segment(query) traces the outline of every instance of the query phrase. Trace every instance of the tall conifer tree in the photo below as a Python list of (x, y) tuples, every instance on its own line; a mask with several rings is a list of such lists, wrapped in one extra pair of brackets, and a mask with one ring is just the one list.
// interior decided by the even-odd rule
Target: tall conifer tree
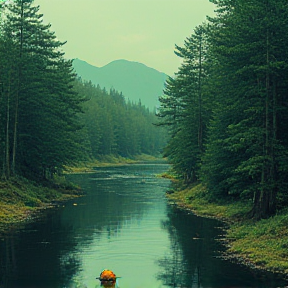
[(6, 20), (3, 27), (3, 37), (10, 39), (14, 48), (14, 69), (11, 68), (14, 73), (14, 82), (10, 89), (10, 120), (9, 138), (6, 142), (7, 150), (11, 155), (5, 159), (11, 159), (11, 169), (13, 174), (17, 173), (27, 176), (37, 175), (44, 178), (72, 161), (79, 147), (78, 141), (74, 136), (80, 128), (76, 115), (81, 111), (81, 99), (73, 90), (73, 82), (75, 78), (72, 67), (71, 61), (64, 60), (61, 48), (65, 44), (57, 40), (55, 35), (50, 30), (50, 25), (44, 25), (42, 19), (43, 14), (39, 14), (39, 7), (32, 6), (32, 0), (16, 0), (7, 7)]
[(186, 39), (183, 47), (176, 46), (175, 54), (182, 58), (183, 62), (176, 74), (174, 79), (170, 78), (167, 82), (163, 97), (160, 97), (161, 106), (158, 115), (164, 121), (160, 121), (160, 125), (164, 125), (170, 127), (170, 140), (165, 150), (165, 154), (170, 160), (173, 165), (174, 170), (188, 182), (192, 182), (197, 180), (200, 161), (204, 148), (204, 139), (206, 132), (206, 128), (209, 111), (203, 100), (206, 96), (203, 87), (206, 81), (206, 71), (205, 60), (207, 52), (207, 44), (206, 27), (203, 25), (196, 28), (192, 36)]
[[(288, 108), (280, 104), (279, 99), (285, 99), (287, 96), (282, 87), (288, 83), (282, 79), (287, 71), (287, 52), (283, 50), (282, 46), (287, 38), (287, 5), (282, 1), (269, 0), (265, 1), (255, 0), (249, 2), (240, 0), (241, 1), (211, 1), (218, 6), (217, 17), (210, 19), (212, 24), (210, 39), (214, 57), (217, 59), (217, 65), (215, 69), (214, 82), (218, 81), (217, 100), (217, 109), (214, 109), (214, 120), (211, 126), (207, 152), (204, 158), (203, 170), (209, 186), (218, 191), (226, 187), (226, 191), (244, 196), (253, 199), (254, 205), (250, 215), (256, 218), (262, 218), (274, 214), (276, 210), (277, 192), (281, 191), (281, 180), (287, 173), (287, 166), (280, 158), (288, 158), (284, 152), (287, 148), (285, 141), (279, 134), (283, 112)], [(219, 163), (219, 155), (226, 160)], [(219, 186), (225, 181), (226, 185)], [(222, 179), (219, 175), (223, 175)]]

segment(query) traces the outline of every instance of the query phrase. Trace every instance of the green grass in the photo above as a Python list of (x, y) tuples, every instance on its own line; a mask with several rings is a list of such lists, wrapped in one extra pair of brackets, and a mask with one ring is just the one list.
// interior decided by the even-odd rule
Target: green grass
[(193, 186), (177, 192), (172, 194), (168, 195), (168, 198), (176, 203), (180, 206), (187, 208), (191, 210), (196, 214), (203, 216), (209, 217), (213, 217), (231, 222), (246, 214), (250, 208), (249, 204), (245, 203), (234, 202), (224, 203), (218, 202), (218, 203), (210, 201), (208, 197), (208, 192), (206, 188), (201, 184), (196, 184)]
[[(66, 181), (65, 176), (54, 176), (53, 181), (39, 184), (20, 177), (10, 178), (9, 181), (0, 181), (0, 232), (7, 229), (11, 224), (25, 221), (32, 218), (31, 217), (40, 210), (51, 206), (51, 203), (64, 201), (81, 195), (81, 190), (73, 184)], [(86, 162), (79, 163), (74, 167), (67, 167), (67, 173), (73, 173), (94, 172), (93, 167), (97, 167), (121, 165), (136, 163), (140, 161), (155, 161), (160, 159), (149, 155), (142, 154), (137, 156), (132, 159), (111, 155), (104, 156), (97, 159)]]
[(118, 165), (124, 165), (131, 164), (144, 161), (156, 161), (160, 159), (160, 158), (145, 154), (140, 154), (142, 155), (137, 155), (130, 158), (126, 158), (121, 156), (111, 155), (106, 155), (100, 156), (96, 159), (92, 159), (88, 161), (82, 162), (77, 163), (75, 166), (71, 167), (66, 167), (66, 173), (90, 173), (94, 172), (93, 168), (96, 167), (106, 167)]
[(177, 204), (181, 207), (192, 210), (195, 214), (206, 217), (213, 217), (225, 221), (229, 223), (226, 235), (227, 251), (227, 255), (237, 260), (243, 264), (259, 269), (287, 275), (288, 273), (288, 210), (283, 210), (277, 215), (268, 219), (264, 219), (259, 221), (254, 221), (245, 217), (251, 208), (251, 204), (242, 202), (213, 202), (208, 200), (207, 194), (208, 192), (204, 186), (200, 184), (196, 184), (192, 187), (167, 195), (169, 199)]
[(27, 179), (19, 177), (9, 179), (9, 181), (0, 181), (0, 231), (6, 230), (9, 226), (9, 225), (25, 221), (31, 218), (35, 213), (44, 208), (51, 206), (51, 203), (57, 201), (62, 201), (76, 197), (82, 194), (81, 193), (80, 189), (72, 184), (67, 182), (63, 177), (56, 177), (53, 182), (48, 182), (42, 185), (27, 180)]
[(234, 224), (227, 230), (227, 238), (229, 238), (231, 242), (231, 246), (228, 252), (237, 254), (247, 261), (251, 262), (256, 266), (274, 272), (282, 273), (288, 275), (288, 216), (287, 211), (282, 211), (282, 215), (277, 215), (268, 219), (264, 219), (258, 222), (246, 221)]

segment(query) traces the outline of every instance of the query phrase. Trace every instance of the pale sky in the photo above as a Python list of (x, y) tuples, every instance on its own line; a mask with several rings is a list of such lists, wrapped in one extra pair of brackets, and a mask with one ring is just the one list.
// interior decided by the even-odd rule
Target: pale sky
[(58, 39), (67, 42), (63, 48), (67, 58), (78, 58), (98, 67), (103, 66), (114, 60), (123, 59), (139, 62), (172, 76), (177, 71), (181, 61), (174, 53), (175, 44), (182, 46), (186, 37), (190, 36), (194, 28), (205, 20), (207, 15), (213, 16), (214, 5), (207, 0), (35, 0), (35, 4), (40, 6), (40, 11), (44, 16), (44, 22), (52, 24), (51, 30), (55, 32)]

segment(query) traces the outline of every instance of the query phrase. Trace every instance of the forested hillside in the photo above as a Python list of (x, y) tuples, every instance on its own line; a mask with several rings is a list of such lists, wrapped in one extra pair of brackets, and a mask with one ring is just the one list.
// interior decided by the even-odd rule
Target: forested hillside
[(0, 175), (6, 179), (12, 176), (19, 175), (35, 179), (50, 178), (54, 173), (62, 171), (65, 165), (72, 165), (81, 160), (86, 160), (100, 155), (111, 154), (125, 156), (131, 156), (142, 153), (157, 154), (164, 140), (157, 134), (156, 129), (152, 124), (155, 112), (150, 112), (140, 104), (133, 105), (125, 102), (122, 94), (112, 90), (109, 93), (89, 83), (82, 83), (77, 77), (72, 66), (72, 61), (65, 59), (62, 50), (64, 43), (58, 41), (55, 34), (50, 29), (50, 25), (44, 25), (38, 7), (34, 7), (31, 0), (16, 0), (2, 7), (0, 45)]
[(165, 155), (169, 157), (176, 173), (187, 183), (200, 181), (208, 188), (209, 198), (214, 200), (251, 201), (250, 217), (258, 219), (274, 215), (277, 210), (287, 206), (288, 152), (288, 77), (288, 9), (287, 2), (283, 0), (254, 0), (250, 1), (242, 0), (235, 1), (211, 0), (216, 6), (216, 16), (196, 28), (190, 37), (186, 39), (182, 47), (176, 46), (175, 52), (183, 61), (175, 77), (167, 81), (164, 95), (160, 98), (161, 108), (159, 112), (160, 124), (168, 127), (170, 135), (169, 142), (165, 149)]
[(91, 81), (82, 83), (81, 81), (77, 81), (75, 88), (79, 95), (82, 95), (87, 101), (83, 104), (84, 113), (82, 117), (85, 132), (87, 136), (85, 148), (89, 151), (89, 157), (96, 158), (100, 155), (117, 155), (125, 157), (129, 157), (143, 153), (156, 156), (159, 155), (165, 145), (167, 137), (165, 129), (159, 129), (152, 124), (157, 122), (155, 111), (151, 111), (140, 103), (134, 104), (127, 102), (122, 94), (112, 89), (108, 93), (106, 90), (92, 84)]
[(120, 91), (124, 94), (126, 100), (136, 103), (141, 99), (142, 104), (149, 108), (152, 112), (157, 107), (159, 107), (158, 97), (162, 94), (164, 88), (164, 84), (168, 76), (167, 75), (145, 65), (141, 63), (124, 60), (116, 60), (102, 67), (98, 67), (91, 65), (86, 62), (76, 58), (73, 62), (73, 66), (76, 72), (83, 80), (90, 81), (97, 86), (98, 85), (108, 90), (113, 89)]

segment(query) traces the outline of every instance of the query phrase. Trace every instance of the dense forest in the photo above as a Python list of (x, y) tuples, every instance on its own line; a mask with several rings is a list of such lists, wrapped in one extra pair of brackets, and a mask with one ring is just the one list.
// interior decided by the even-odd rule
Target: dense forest
[(16, 0), (1, 7), (0, 63), (0, 174), (5, 178), (16, 175), (37, 179), (48, 178), (68, 165), (105, 155), (116, 155), (129, 157), (143, 153), (157, 155), (165, 143), (165, 129), (169, 130), (169, 139), (163, 153), (172, 163), (174, 171), (188, 184), (200, 181), (208, 188), (210, 199), (252, 201), (250, 216), (257, 219), (268, 217), (287, 205), (288, 171), (288, 77), (288, 19), (288, 6), (284, 0), (210, 0), (216, 7), (215, 15), (194, 29), (192, 35), (186, 38), (183, 46), (176, 45), (175, 54), (182, 59), (182, 63), (175, 75), (167, 80), (164, 95), (160, 97), (161, 107), (157, 112), (159, 129), (151, 124), (156, 122), (154, 113), (139, 103), (127, 102), (121, 92), (112, 89), (108, 91), (78, 78), (72, 67), (72, 61), (65, 59), (63, 49), (64, 42), (59, 41), (50, 26), (43, 23), (42, 16), (31, 0)]
[(187, 183), (200, 181), (208, 188), (210, 200), (250, 201), (252, 209), (249, 216), (256, 219), (265, 218), (275, 214), (280, 209), (288, 205), (288, 135), (287, 131), (288, 121), (288, 12), (287, 0), (209, 0), (216, 5), (215, 17), (208, 17), (207, 21), (195, 28), (191, 36), (187, 37), (182, 47), (176, 45), (175, 53), (182, 59), (182, 63), (174, 77), (167, 81), (164, 95), (160, 98), (159, 125), (168, 126), (170, 136), (164, 153), (172, 164), (175, 172)]
[(111, 88), (109, 94), (105, 89), (101, 89), (98, 84), (97, 88), (90, 82), (85, 82), (77, 81), (74, 86), (79, 95), (83, 95), (87, 101), (83, 105), (84, 113), (81, 117), (85, 132), (87, 145), (89, 152), (89, 157), (96, 158), (100, 155), (117, 155), (130, 158), (129, 157), (142, 154), (142, 153), (150, 155), (159, 156), (161, 151), (166, 143), (166, 129), (160, 130), (153, 124), (157, 122), (155, 111), (149, 111), (149, 109), (142, 105), (140, 99), (138, 103), (133, 103), (126, 101), (123, 95)]
[(108, 92), (103, 88), (93, 86), (90, 82), (84, 82), (78, 78), (73, 69), (71, 60), (66, 60), (62, 49), (65, 42), (58, 41), (54, 32), (50, 31), (51, 25), (45, 25), (39, 12), (39, 7), (33, 6), (33, 0), (16, 0), (6, 5), (2, 2), (1, 13), (0, 48), (0, 175), (7, 179), (11, 176), (19, 175), (32, 179), (38, 179), (49, 178), (55, 173), (61, 172), (65, 166), (74, 164), (80, 161), (96, 158), (100, 155), (110, 154), (129, 157), (143, 153), (156, 155), (163, 144), (165, 136), (151, 124), (155, 121), (155, 111), (150, 111), (140, 103), (128, 103), (120, 92), (112, 90)]

